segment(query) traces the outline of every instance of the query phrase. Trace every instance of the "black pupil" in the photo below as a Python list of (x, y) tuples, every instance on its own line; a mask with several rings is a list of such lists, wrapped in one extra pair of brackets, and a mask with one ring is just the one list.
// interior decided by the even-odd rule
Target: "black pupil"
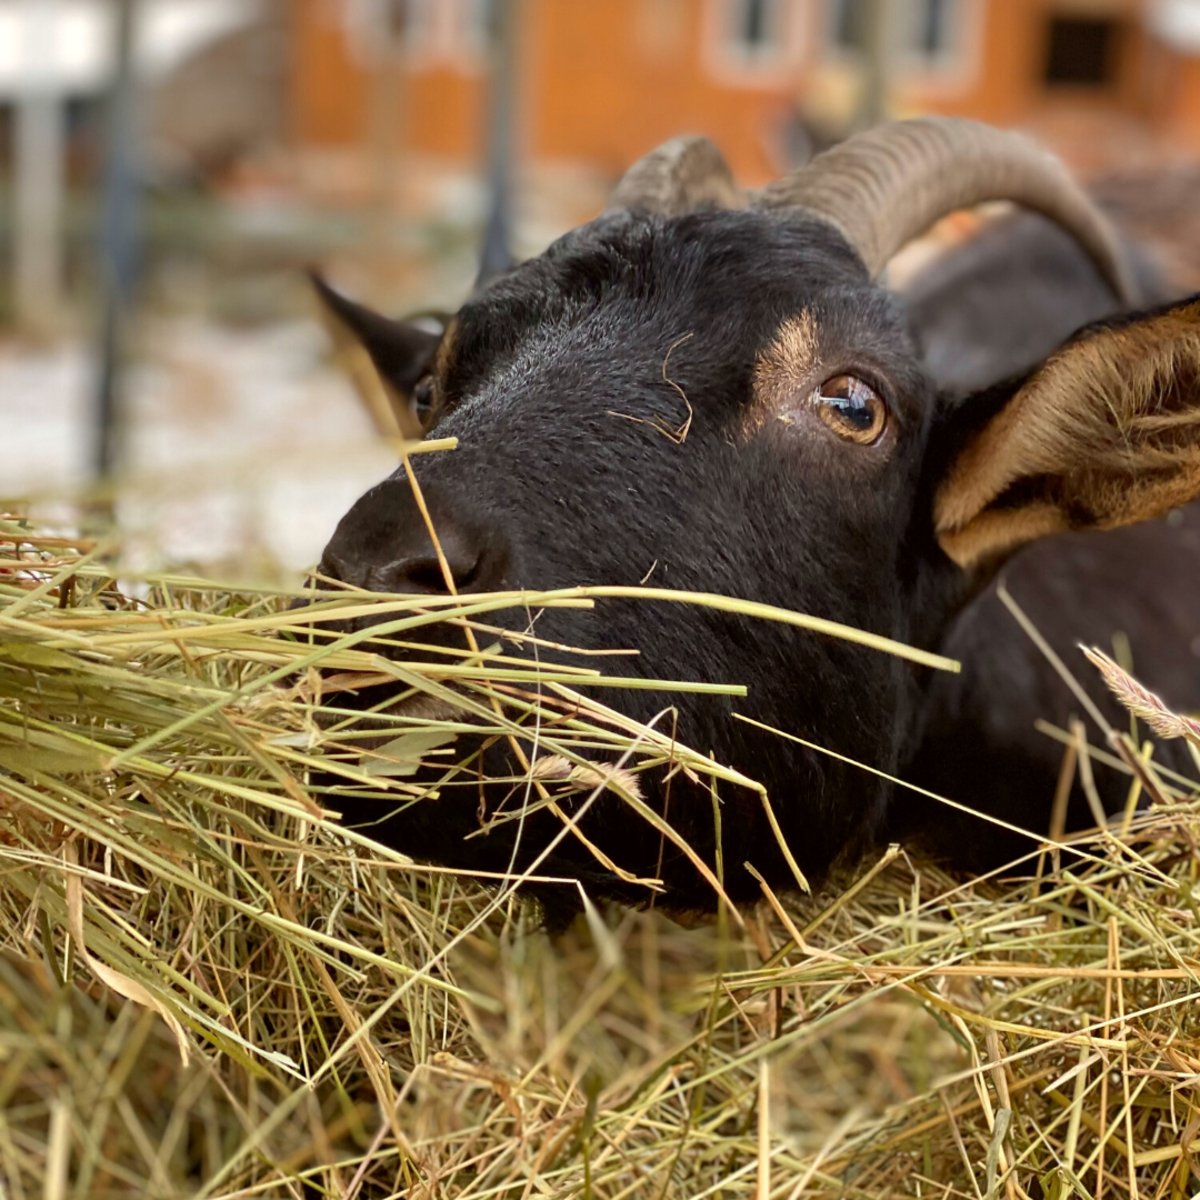
[(848, 377), (842, 377), (831, 381), (822, 388), (821, 396), (838, 414), (845, 423), (862, 432), (869, 432), (875, 425), (876, 414), (872, 404), (873, 394), (861, 381)]

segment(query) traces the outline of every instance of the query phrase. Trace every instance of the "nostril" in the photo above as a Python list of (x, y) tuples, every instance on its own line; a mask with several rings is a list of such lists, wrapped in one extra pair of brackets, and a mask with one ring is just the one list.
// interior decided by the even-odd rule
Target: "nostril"
[(444, 576), (439, 562), (435, 559), (422, 559), (409, 564), (399, 577), (410, 587), (423, 592), (438, 593), (446, 591)]
[[(420, 555), (394, 563), (373, 573), (370, 585), (374, 590), (405, 592), (420, 592), (434, 594), (447, 594), (449, 590), (441, 562), (434, 555)], [(446, 562), (456, 591), (470, 590), (479, 579), (484, 556), (480, 554), (469, 561), (448, 556)]]

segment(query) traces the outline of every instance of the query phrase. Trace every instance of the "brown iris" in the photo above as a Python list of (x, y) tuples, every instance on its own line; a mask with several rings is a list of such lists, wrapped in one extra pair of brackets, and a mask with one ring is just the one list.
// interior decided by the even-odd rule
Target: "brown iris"
[(827, 380), (813, 396), (813, 403), (820, 418), (839, 437), (860, 445), (872, 445), (880, 439), (887, 425), (887, 408), (882, 398), (865, 381), (850, 375), (842, 375)]

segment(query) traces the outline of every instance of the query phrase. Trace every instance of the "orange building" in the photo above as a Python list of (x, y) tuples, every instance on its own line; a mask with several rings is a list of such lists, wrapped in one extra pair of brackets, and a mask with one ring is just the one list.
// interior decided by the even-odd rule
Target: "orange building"
[[(860, 112), (869, 58), (865, 0), (518, 0), (518, 151), (522, 163), (537, 170), (579, 164), (608, 179), (656, 142), (682, 131), (706, 132), (722, 146), (742, 182), (761, 183), (804, 152), (804, 138), (842, 135)], [(925, 111), (960, 114), (1036, 130), (1086, 169), (1200, 152), (1200, 4), (1195, 0), (882, 0), (886, 14), (885, 73), (889, 109), (898, 116)], [(402, 192), (406, 164), (420, 163), (412, 177), (476, 170), (481, 160), (494, 21), (491, 0), (293, 0), (290, 126), (308, 183), (317, 190), (370, 187), (379, 163), (396, 162)]]

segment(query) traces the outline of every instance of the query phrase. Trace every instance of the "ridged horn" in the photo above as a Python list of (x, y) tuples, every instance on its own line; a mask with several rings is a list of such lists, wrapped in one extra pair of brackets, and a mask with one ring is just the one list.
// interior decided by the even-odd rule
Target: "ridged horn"
[(860, 255), (874, 278), (900, 248), (952, 211), (993, 200), (1007, 200), (1039, 212), (1074, 236), (1124, 304), (1136, 306), (1141, 295), (1113, 228), (1058, 159), (1025, 136), (963, 119), (935, 117), (892, 123), (861, 133), (823, 153), (792, 175), (768, 185), (754, 199), (755, 207), (802, 207), (837, 228)]
[(708, 138), (700, 136), (678, 137), (661, 145), (631, 166), (614, 189), (609, 201), (609, 210), (638, 208), (670, 217), (683, 215), (703, 207), (738, 209), (747, 207), (747, 199), (734, 182), (730, 168), (717, 146)]

